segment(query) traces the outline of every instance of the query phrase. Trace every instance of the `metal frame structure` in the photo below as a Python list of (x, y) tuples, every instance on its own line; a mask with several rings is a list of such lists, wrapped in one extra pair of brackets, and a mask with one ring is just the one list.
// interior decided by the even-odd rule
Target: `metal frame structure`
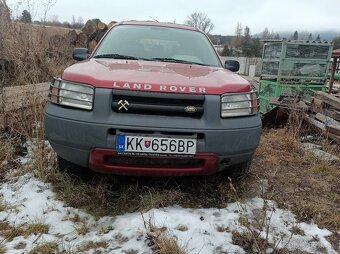
[(305, 101), (310, 101), (314, 91), (325, 91), (326, 84), (327, 80), (332, 52), (333, 43), (325, 42), (303, 41), (292, 41), (283, 40), (279, 41), (271, 41), (264, 44), (262, 60), (262, 67), (259, 92), (260, 104), (260, 111), (263, 115), (275, 107), (269, 102), (274, 98), (288, 97), (297, 99), (301, 98)]
[[(326, 42), (302, 41), (293, 41), (281, 40), (283, 41), (269, 42), (265, 43), (263, 49), (262, 64), (261, 79), (270, 80), (286, 83), (293, 83), (300, 82), (304, 83), (315, 82), (322, 84), (326, 82), (329, 68), (332, 51), (332, 43)], [(323, 72), (322, 75), (312, 75), (308, 76), (297, 73), (287, 75), (287, 70), (292, 69), (292, 70), (299, 64), (306, 66), (314, 66), (318, 65), (322, 67)], [(277, 72), (272, 74), (266, 73), (265, 66), (271, 63), (278, 66)], [(294, 47), (299, 54), (295, 57), (290, 53)], [(275, 49), (276, 51), (276, 55), (272, 55), (268, 54), (268, 50)], [(307, 55), (302, 55), (304, 47), (307, 52)], [(315, 52), (308, 53), (308, 49), (315, 49)], [(317, 47), (319, 52), (316, 51)]]

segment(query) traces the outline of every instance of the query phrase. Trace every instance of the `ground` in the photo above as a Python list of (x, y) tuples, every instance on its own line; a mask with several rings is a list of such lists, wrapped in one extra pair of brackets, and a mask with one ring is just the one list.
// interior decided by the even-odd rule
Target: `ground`
[[(0, 253), (255, 253), (339, 253), (340, 203), (339, 162), (320, 159), (309, 151), (304, 151), (294, 133), (287, 129), (265, 130), (253, 162), (252, 173), (248, 176), (238, 180), (231, 180), (226, 173), (208, 177), (170, 178), (142, 178), (120, 177), (92, 174), (80, 177), (69, 172), (57, 172), (54, 163), (55, 157), (46, 142), (40, 147), (34, 141), (26, 143), (27, 151), (13, 161), (3, 158), (2, 173), (3, 178), (0, 189)], [(312, 142), (321, 145), (322, 149), (337, 155), (339, 151), (338, 147), (318, 139)], [(38, 168), (43, 164), (44, 170)]]

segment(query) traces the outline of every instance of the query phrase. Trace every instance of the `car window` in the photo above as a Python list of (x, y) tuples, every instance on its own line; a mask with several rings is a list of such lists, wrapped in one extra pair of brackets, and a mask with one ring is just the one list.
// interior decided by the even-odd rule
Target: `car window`
[(111, 30), (99, 46), (94, 56), (110, 54), (117, 54), (149, 59), (156, 58), (171, 58), (213, 66), (220, 66), (220, 63), (214, 50), (211, 44), (205, 35), (201, 32), (183, 29), (162, 27), (135, 25), (119, 25)]

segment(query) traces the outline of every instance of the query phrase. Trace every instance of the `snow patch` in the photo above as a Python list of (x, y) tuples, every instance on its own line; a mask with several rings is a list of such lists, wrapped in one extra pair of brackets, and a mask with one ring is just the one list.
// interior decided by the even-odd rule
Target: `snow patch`
[[(20, 242), (26, 243), (26, 250), (29, 251), (39, 244), (49, 241), (54, 241), (58, 243), (60, 249), (71, 249), (75, 251), (89, 242), (106, 242), (107, 246), (103, 253), (122, 253), (129, 250), (136, 250), (140, 253), (152, 253), (146, 239), (146, 232), (143, 219), (147, 220), (151, 217), (157, 227), (166, 227), (169, 233), (177, 238), (179, 244), (186, 246), (188, 253), (199, 253), (203, 254), (220, 253), (246, 253), (241, 247), (232, 243), (232, 231), (242, 232), (248, 229), (240, 222), (240, 217), (245, 216), (249, 221), (253, 222), (262, 218), (270, 218), (270, 223), (268, 239), (274, 246), (291, 250), (301, 250), (311, 253), (315, 253), (321, 248), (325, 248), (329, 254), (335, 254), (336, 252), (326, 238), (332, 233), (326, 229), (321, 229), (316, 225), (297, 222), (293, 213), (277, 208), (275, 203), (261, 198), (255, 198), (242, 202), (235, 202), (222, 209), (213, 208), (207, 209), (186, 209), (179, 207), (169, 207), (158, 209), (153, 209), (143, 214), (143, 217), (138, 213), (131, 213), (113, 217), (108, 216), (96, 219), (91, 215), (81, 210), (66, 206), (62, 201), (56, 200), (55, 195), (51, 190), (51, 186), (38, 180), (30, 174), (14, 178), (9, 182), (2, 184), (0, 188), (0, 198), (8, 205), (8, 209), (0, 213), (0, 221), (6, 221), (15, 226), (22, 226), (38, 221), (50, 225), (49, 234), (37, 235), (32, 235), (26, 238), (19, 236), (10, 241), (4, 243), (8, 253), (23, 253), (13, 247)], [(84, 235), (80, 235), (77, 230), (84, 222), (90, 231)], [(298, 227), (304, 234), (292, 234), (292, 227)], [(252, 230), (260, 230), (261, 236), (265, 238), (266, 232), (265, 228), (256, 229)], [(79, 215), (80, 221), (71, 220), (75, 215)], [(267, 207), (266, 213), (263, 215), (263, 207)], [(0, 243), (4, 240), (0, 235)]]

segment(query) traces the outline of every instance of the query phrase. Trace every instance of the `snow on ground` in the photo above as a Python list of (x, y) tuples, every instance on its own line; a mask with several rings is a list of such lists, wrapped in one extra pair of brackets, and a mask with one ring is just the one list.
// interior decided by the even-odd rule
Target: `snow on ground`
[[(153, 209), (143, 214), (137, 213), (130, 213), (115, 217), (104, 217), (96, 220), (93, 216), (81, 210), (66, 206), (63, 202), (56, 199), (50, 185), (42, 182), (27, 173), (26, 175), (13, 178), (10, 182), (3, 183), (0, 187), (0, 198), (7, 204), (8, 208), (0, 213), (0, 222), (8, 222), (14, 226), (27, 226), (27, 224), (38, 222), (50, 225), (48, 234), (15, 237), (12, 241), (6, 242), (0, 235), (0, 243), (4, 241), (8, 253), (26, 253), (39, 244), (53, 241), (58, 243), (60, 249), (76, 251), (90, 241), (97, 242), (107, 242), (107, 247), (100, 253), (125, 253), (129, 250), (135, 250), (139, 253), (151, 253), (146, 240), (146, 230), (144, 226), (143, 216), (147, 222), (150, 217), (158, 227), (165, 226), (170, 234), (175, 236), (180, 244), (186, 246), (187, 252), (204, 254), (219, 253), (245, 253), (242, 248), (232, 243), (232, 230), (241, 232), (246, 229), (240, 222), (240, 217), (245, 216), (251, 221), (261, 219), (264, 203), (276, 209), (268, 209), (267, 217), (271, 215), (269, 235), (269, 241), (280, 248), (285, 247), (290, 250), (301, 250), (312, 253), (318, 253), (323, 248), (329, 253), (336, 253), (325, 237), (332, 235), (328, 229), (321, 229), (315, 224), (298, 223), (293, 214), (286, 210), (277, 209), (273, 201), (265, 201), (260, 198), (254, 198), (242, 203), (236, 202), (223, 209), (212, 208), (208, 209), (186, 209), (179, 207), (168, 207), (160, 209)], [(84, 235), (79, 234), (78, 229), (85, 223), (90, 231)], [(25, 251), (13, 248), (20, 242), (26, 243)], [(300, 228), (300, 234), (292, 234), (293, 228)], [(80, 220), (74, 222), (75, 216), (79, 216)], [(261, 234), (265, 238), (265, 229)], [(88, 253), (94, 253), (93, 249)]]

